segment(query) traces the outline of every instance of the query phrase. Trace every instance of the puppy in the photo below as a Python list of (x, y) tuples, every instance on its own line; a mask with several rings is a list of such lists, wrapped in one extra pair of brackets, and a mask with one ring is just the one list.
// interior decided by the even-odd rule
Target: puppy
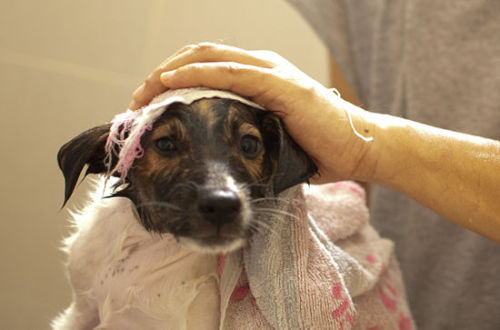
[[(272, 198), (289, 187), (308, 180), (316, 171), (316, 167), (306, 154), (286, 133), (280, 120), (276, 115), (233, 99), (217, 98), (204, 98), (189, 104), (175, 103), (169, 106), (140, 137), (141, 153), (125, 174), (112, 171), (119, 165), (121, 144), (115, 144), (107, 150), (106, 145), (111, 139), (112, 124), (100, 125), (82, 133), (63, 145), (58, 154), (58, 161), (65, 178), (64, 205), (68, 201), (84, 168), (86, 174), (101, 175), (100, 184), (93, 196), (93, 203), (74, 218), (77, 230), (65, 243), (65, 249), (68, 254), (68, 271), (74, 294), (73, 304), (53, 322), (53, 329), (179, 329), (183, 328), (202, 329), (217, 328), (219, 308), (217, 269), (217, 253), (234, 251), (245, 245), (253, 233), (262, 229), (263, 210), (259, 209), (259, 201)], [(120, 302), (120, 293), (131, 291), (138, 302), (131, 302), (129, 297)], [(126, 139), (132, 131), (123, 124), (119, 129), (121, 137)], [(170, 270), (179, 263), (184, 264), (183, 270)], [(197, 324), (201, 314), (209, 314)], [(163, 285), (157, 282), (160, 273)], [(101, 198), (103, 187), (107, 193)]]

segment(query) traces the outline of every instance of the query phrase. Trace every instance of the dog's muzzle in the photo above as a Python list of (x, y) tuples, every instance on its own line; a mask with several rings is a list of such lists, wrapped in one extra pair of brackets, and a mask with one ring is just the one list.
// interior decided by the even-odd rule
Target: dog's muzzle
[(192, 229), (187, 235), (179, 235), (178, 238), (180, 243), (184, 244), (188, 247), (197, 251), (213, 253), (232, 251), (243, 246), (248, 237), (249, 229), (249, 225), (252, 215), (249, 204), (249, 197), (244, 188), (236, 185), (231, 177), (220, 178), (217, 184), (211, 183), (199, 188), (195, 200), (193, 200), (191, 225)]

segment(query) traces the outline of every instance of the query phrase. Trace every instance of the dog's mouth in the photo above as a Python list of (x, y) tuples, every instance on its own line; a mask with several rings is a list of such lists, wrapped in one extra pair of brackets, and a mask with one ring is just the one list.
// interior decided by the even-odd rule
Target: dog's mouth
[(198, 252), (209, 253), (226, 253), (241, 248), (245, 243), (249, 234), (247, 227), (250, 222), (250, 212), (238, 212), (237, 215), (232, 215), (225, 219), (223, 214), (218, 222), (212, 218), (198, 217), (192, 221), (193, 226), (192, 230), (185, 234), (176, 235), (179, 242), (188, 248)]

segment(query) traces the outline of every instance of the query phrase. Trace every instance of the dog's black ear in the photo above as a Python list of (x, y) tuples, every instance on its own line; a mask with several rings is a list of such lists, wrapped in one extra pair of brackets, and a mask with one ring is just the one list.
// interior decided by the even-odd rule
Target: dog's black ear
[(274, 114), (269, 112), (264, 115), (262, 124), (264, 135), (264, 140), (275, 168), (275, 172), (273, 178), (273, 189), (275, 195), (297, 184), (305, 182), (315, 174), (317, 173), (317, 167), (306, 153), (288, 134), (284, 128), (282, 121)]
[(77, 183), (79, 177), (85, 165), (88, 165), (85, 175), (92, 173), (104, 173), (108, 170), (105, 164), (106, 153), (105, 150), (105, 145), (108, 137), (111, 123), (101, 126), (97, 126), (82, 133), (63, 145), (60, 149), (57, 156), (59, 166), (63, 173), (65, 180), (65, 185), (64, 206), (70, 197)]

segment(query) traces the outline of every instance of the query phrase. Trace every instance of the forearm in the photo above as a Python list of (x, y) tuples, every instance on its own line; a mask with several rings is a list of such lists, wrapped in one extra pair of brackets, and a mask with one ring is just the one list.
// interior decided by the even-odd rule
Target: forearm
[(368, 158), (374, 165), (369, 181), (380, 184), (406, 195), (451, 221), (496, 241), (500, 243), (500, 142), (440, 129), (399, 118), (383, 115), (370, 114), (371, 119), (376, 123), (375, 139)]

